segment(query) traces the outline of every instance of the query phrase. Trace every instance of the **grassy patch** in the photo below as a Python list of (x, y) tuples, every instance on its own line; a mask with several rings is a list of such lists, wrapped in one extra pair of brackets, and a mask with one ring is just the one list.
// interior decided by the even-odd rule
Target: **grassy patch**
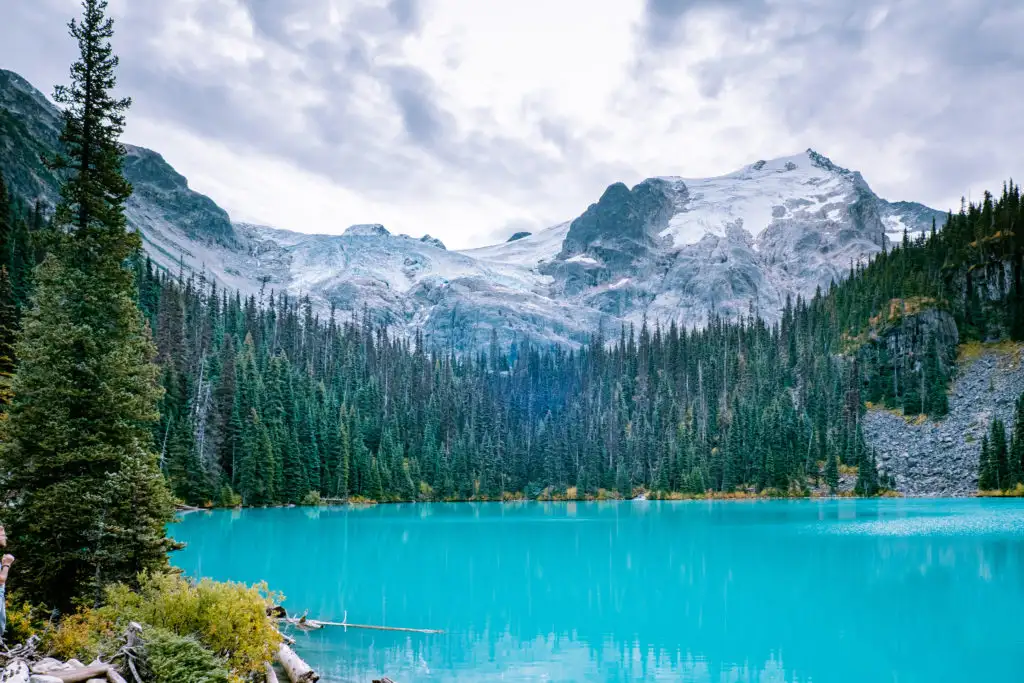
[(986, 343), (978, 341), (968, 341), (958, 346), (957, 364), (968, 364), (987, 354), (999, 356), (1002, 360), (1012, 363), (1014, 367), (1020, 362), (1022, 350), (1024, 350), (1024, 345), (1020, 342), (1009, 340)]
[(1019, 483), (1014, 489), (1008, 490), (991, 490), (985, 491), (979, 490), (976, 495), (979, 497), (1004, 498), (1017, 498), (1024, 497), (1024, 484)]

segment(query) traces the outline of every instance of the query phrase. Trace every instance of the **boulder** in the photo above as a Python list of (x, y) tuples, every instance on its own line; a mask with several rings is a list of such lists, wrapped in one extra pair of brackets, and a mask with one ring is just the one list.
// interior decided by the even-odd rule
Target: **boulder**
[(27, 663), (23, 660), (14, 660), (8, 664), (0, 674), (0, 682), (5, 683), (29, 683), (30, 679), (30, 672)]

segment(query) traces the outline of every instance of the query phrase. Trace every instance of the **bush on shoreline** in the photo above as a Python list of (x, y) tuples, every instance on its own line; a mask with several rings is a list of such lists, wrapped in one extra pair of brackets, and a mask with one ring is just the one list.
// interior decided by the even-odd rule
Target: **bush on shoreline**
[[(9, 642), (24, 642), (33, 632), (41, 637), (41, 650), (65, 660), (73, 658), (89, 662), (98, 656), (107, 662), (122, 647), (124, 634), (132, 621), (143, 625), (142, 639), (145, 644), (145, 662), (155, 681), (200, 680), (212, 682), (248, 680), (262, 672), (281, 642), (281, 636), (267, 616), (267, 607), (282, 602), (283, 596), (270, 592), (265, 583), (250, 586), (235, 582), (192, 581), (176, 573), (141, 574), (137, 591), (121, 583), (110, 587), (100, 607), (83, 607), (55, 622), (45, 620), (47, 612), (12, 600)], [(206, 679), (172, 678), (191, 670), (209, 672)]]

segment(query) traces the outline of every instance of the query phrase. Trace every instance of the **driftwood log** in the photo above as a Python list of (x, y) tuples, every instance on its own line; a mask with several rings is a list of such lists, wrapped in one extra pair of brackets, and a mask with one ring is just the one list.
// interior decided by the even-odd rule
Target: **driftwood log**
[(111, 667), (106, 674), (108, 683), (127, 683), (126, 679), (123, 677), (121, 675), (115, 668)]
[(291, 617), (278, 620), (294, 626), (302, 630), (317, 630), (327, 626), (361, 629), (406, 632), (428, 634), (443, 634), (444, 630), (411, 628), (403, 627), (395, 627), (350, 623), (346, 621), (338, 622), (308, 619), (305, 616), (298, 618)]
[(59, 679), (64, 683), (83, 683), (93, 678), (107, 677), (112, 667), (108, 664), (103, 663), (75, 669), (49, 672), (49, 675)]
[(265, 662), (265, 673), (266, 683), (279, 683), (279, 681), (275, 670), (273, 666), (270, 662)]
[(291, 683), (314, 683), (319, 680), (319, 675), (307, 664), (287, 645), (283, 643), (278, 647), (277, 657), (285, 671)]

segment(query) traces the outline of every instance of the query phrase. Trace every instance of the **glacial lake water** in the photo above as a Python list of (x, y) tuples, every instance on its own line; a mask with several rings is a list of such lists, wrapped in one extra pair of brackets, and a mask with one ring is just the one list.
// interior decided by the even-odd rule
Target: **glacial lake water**
[(330, 628), (297, 636), (296, 649), (329, 681), (368, 681), (383, 673), (399, 683), (428, 682), (624, 681), (876, 683), (1024, 681), (1024, 503), (1010, 500), (886, 500), (827, 501), (413, 504), (360, 508), (266, 509), (188, 513), (170, 532), (189, 545), (172, 559), (190, 575), (253, 582), (264, 580), (287, 596), (286, 607), (322, 619), (403, 627), (443, 629), (443, 636)]

